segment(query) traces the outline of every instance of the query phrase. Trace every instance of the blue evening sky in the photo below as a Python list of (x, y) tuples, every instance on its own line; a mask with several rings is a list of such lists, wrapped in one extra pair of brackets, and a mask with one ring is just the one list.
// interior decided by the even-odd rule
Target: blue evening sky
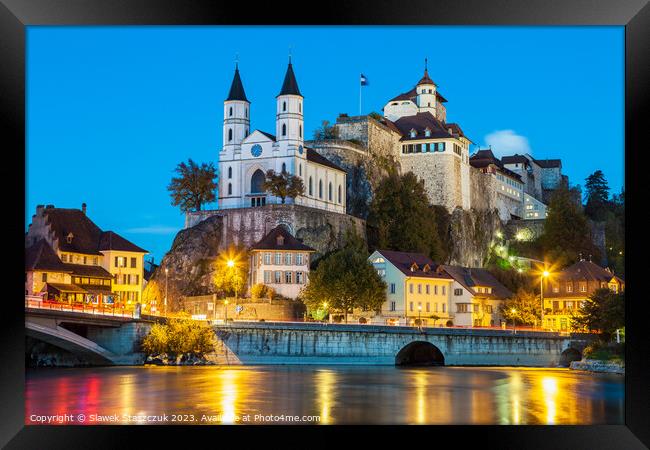
[(185, 222), (182, 214), (172, 205), (166, 188), (179, 161), (216, 162), (222, 139), (222, 104), (230, 87), (237, 53), (243, 84), (251, 104), (251, 128), (275, 133), (275, 97), (281, 88), (290, 49), (304, 104), (306, 138), (325, 119), (333, 123), (339, 113), (359, 114), (359, 73), (366, 75), (370, 85), (363, 88), (363, 113), (380, 110), (389, 99), (412, 88), (422, 75), (424, 57), (429, 58), (429, 73), (447, 100), (447, 121), (458, 123), (476, 144), (492, 147), (496, 154), (530, 151), (536, 158), (560, 158), (572, 184), (584, 184), (584, 177), (601, 168), (615, 193), (624, 185), (624, 27), (231, 27), (29, 27), (27, 35), (27, 101), (26, 220), (28, 224), (38, 203), (78, 209), (86, 201), (89, 215), (103, 230), (113, 230), (152, 252), (158, 263)]

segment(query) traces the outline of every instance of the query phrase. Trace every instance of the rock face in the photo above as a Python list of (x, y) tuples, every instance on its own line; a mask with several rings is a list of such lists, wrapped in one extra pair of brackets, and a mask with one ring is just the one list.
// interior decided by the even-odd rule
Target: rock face
[(468, 211), (456, 208), (451, 215), (448, 233), (449, 233), (450, 251), (449, 264), (470, 267), (482, 267), (486, 260), (492, 243), (497, 232), (502, 230), (502, 226), (497, 210), (478, 210), (472, 209)]

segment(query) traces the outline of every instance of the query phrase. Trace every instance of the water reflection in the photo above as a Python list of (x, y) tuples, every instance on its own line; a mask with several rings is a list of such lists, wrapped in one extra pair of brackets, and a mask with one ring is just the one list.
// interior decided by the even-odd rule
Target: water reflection
[[(488, 368), (432, 367), (428, 368), (276, 366), (254, 367), (233, 366), (229, 367), (156, 367), (28, 370), (26, 385), (26, 423), (32, 423), (32, 415), (69, 414), (135, 416), (170, 414), (193, 414), (195, 424), (275, 423), (444, 424), (623, 424), (623, 377), (612, 375), (588, 375), (560, 369)], [(146, 419), (138, 419), (135, 423), (147, 423)], [(118, 423), (129, 423), (121, 418)]]

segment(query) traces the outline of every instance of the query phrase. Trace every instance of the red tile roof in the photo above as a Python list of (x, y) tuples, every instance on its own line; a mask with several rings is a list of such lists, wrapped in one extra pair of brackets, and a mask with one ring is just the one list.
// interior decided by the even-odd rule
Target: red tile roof
[(304, 244), (299, 240), (292, 236), (283, 225), (278, 225), (259, 241), (250, 248), (253, 250), (259, 250), (302, 251), (315, 252), (316, 250)]
[[(394, 251), (392, 250), (377, 250), (381, 255), (405, 275), (412, 277), (444, 279), (451, 279), (451, 277), (443, 272), (437, 270), (440, 266), (428, 257), (420, 253)], [(429, 267), (429, 271), (425, 272), (423, 270), (427, 264)], [(418, 265), (415, 270), (411, 270), (414, 264)]]
[[(460, 266), (443, 265), (443, 270), (474, 295), (503, 299), (509, 298), (514, 294), (503, 285), (487, 270), (478, 268), (468, 268)], [(491, 287), (491, 293), (479, 293), (476, 288), (479, 287)]]

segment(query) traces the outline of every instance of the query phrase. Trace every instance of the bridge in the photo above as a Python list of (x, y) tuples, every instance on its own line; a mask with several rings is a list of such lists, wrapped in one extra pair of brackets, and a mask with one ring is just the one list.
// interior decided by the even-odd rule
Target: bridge
[(448, 328), (421, 328), (389, 326), (269, 322), (263, 323), (234, 322), (229, 324), (212, 325), (217, 337), (229, 351), (243, 364), (356, 364), (379, 365), (480, 365), (553, 367), (568, 366), (571, 361), (580, 359), (587, 341), (556, 333), (528, 331), (513, 333), (514, 331)]
[(26, 335), (64, 350), (76, 356), (85, 362), (92, 365), (121, 365), (142, 364), (144, 357), (139, 351), (137, 344), (149, 331), (154, 321), (125, 314), (108, 314), (103, 312), (62, 310), (38, 307), (25, 307), (25, 325)]

